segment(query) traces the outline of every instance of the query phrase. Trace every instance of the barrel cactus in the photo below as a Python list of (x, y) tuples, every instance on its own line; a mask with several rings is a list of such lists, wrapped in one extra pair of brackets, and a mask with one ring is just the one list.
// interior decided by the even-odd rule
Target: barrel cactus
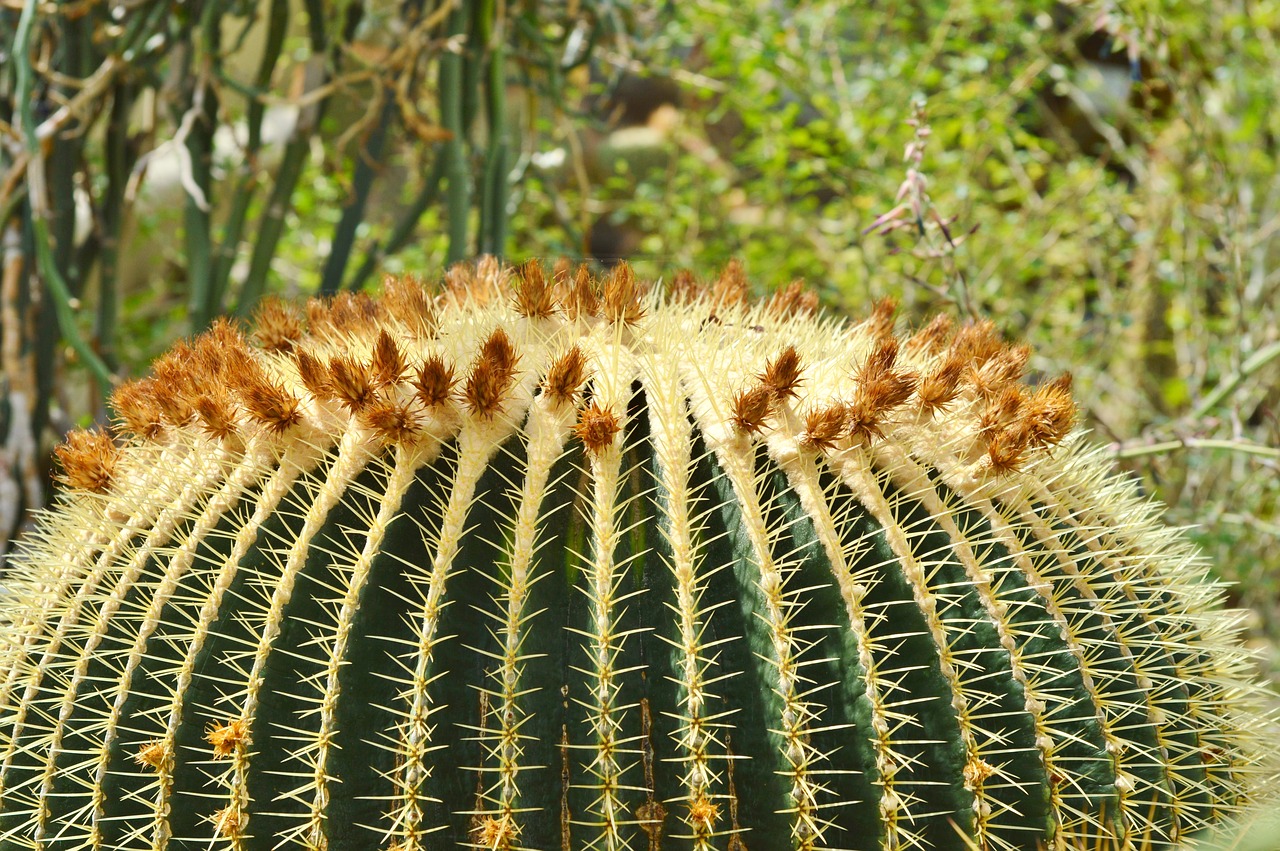
[(736, 265), (705, 286), (683, 273), (666, 285), (640, 283), (625, 265), (599, 280), (583, 269), (483, 263), (451, 270), (438, 290), (408, 278), (388, 280), (380, 298), (347, 294), (300, 308), (268, 301), (246, 332), (224, 321), (157, 360), (153, 374), (115, 391), (116, 433), (74, 432), (58, 452), (68, 488), (7, 576), (0, 632), (0, 849), (716, 849), (720, 850), (1171, 847), (1235, 811), (1261, 788), (1264, 719), (1232, 616), (1192, 550), (1075, 430), (1069, 378), (1024, 384), (1027, 348), (1002, 342), (989, 324), (936, 321), (899, 337), (889, 303), (856, 324), (814, 314), (815, 299), (798, 285), (753, 303)]

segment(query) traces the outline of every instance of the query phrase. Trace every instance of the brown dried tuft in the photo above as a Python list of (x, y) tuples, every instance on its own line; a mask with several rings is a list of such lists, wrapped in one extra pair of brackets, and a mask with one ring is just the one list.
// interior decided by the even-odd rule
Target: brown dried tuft
[(873, 338), (877, 338), (893, 334), (897, 308), (898, 306), (897, 300), (891, 297), (885, 297), (877, 301), (873, 308), (871, 314), (866, 321), (867, 331)]
[(643, 316), (643, 309), (640, 303), (641, 289), (629, 264), (624, 261), (613, 267), (605, 283), (602, 305), (602, 313), (610, 322), (630, 325), (639, 321)]
[(767, 363), (765, 371), (758, 377), (768, 389), (774, 401), (783, 401), (796, 397), (796, 389), (800, 382), (801, 359), (794, 346), (789, 346), (774, 360)]
[(300, 379), (307, 391), (318, 400), (323, 400), (331, 398), (328, 382), (328, 370), (320, 360), (309, 352), (298, 348), (295, 353), (295, 359)]
[(994, 324), (989, 319), (976, 322), (968, 322), (963, 325), (952, 340), (950, 355), (969, 365), (980, 366), (1005, 348), (996, 331)]
[(217, 318), (211, 325), (209, 329), (195, 340), (193, 346), (198, 372), (202, 372), (211, 379), (222, 380), (228, 370), (232, 369), (246, 357), (251, 356), (245, 338), (235, 323), (226, 318)]
[(443, 404), (448, 400), (456, 381), (452, 366), (448, 365), (439, 354), (430, 356), (418, 369), (414, 384), (417, 398), (429, 408)]
[(926, 326), (922, 328), (909, 338), (905, 345), (906, 351), (912, 354), (923, 354), (930, 355), (939, 352), (952, 332), (954, 323), (950, 317), (944, 314), (939, 314)]
[(886, 413), (907, 401), (916, 389), (918, 378), (914, 372), (895, 368), (898, 352), (898, 343), (895, 338), (887, 337), (879, 342), (857, 373), (858, 386), (853, 399), (847, 407), (847, 426), (850, 437), (866, 442), (883, 437), (882, 427)]
[(485, 290), (479, 297), (487, 304), (496, 296), (504, 296), (509, 292), (511, 285), (512, 270), (493, 255), (486, 254), (480, 256), (476, 262), (475, 285)]
[(334, 296), (330, 305), (329, 319), (334, 330), (346, 334), (367, 330), (375, 326), (383, 316), (383, 305), (366, 292), (356, 292), (342, 291)]
[(773, 396), (770, 388), (764, 385), (758, 385), (750, 389), (741, 390), (734, 396), (731, 422), (738, 433), (757, 433), (762, 429), (769, 414)]
[(859, 370), (859, 380), (866, 381), (892, 370), (896, 362), (899, 350), (899, 345), (897, 339), (890, 336), (883, 336), (877, 340), (876, 346), (867, 357), (867, 359)]
[(517, 273), (519, 280), (515, 294), (515, 309), (519, 315), (534, 319), (541, 319), (551, 317), (555, 310), (555, 302), (552, 289), (547, 280), (540, 262), (532, 258), (520, 266)]
[(557, 404), (571, 403), (586, 378), (586, 359), (579, 347), (575, 345), (553, 363), (542, 383), (543, 391)]
[(946, 407), (960, 395), (960, 383), (964, 370), (964, 363), (953, 357), (948, 357), (943, 363), (923, 378), (916, 389), (921, 409), (925, 413), (932, 414)]
[(405, 275), (397, 276), (388, 275), (384, 277), (382, 302), (388, 315), (405, 326), (411, 335), (421, 338), (430, 338), (436, 329), (436, 315), (429, 296), (421, 281), (414, 277)]
[(372, 329), (383, 316), (383, 306), (366, 292), (354, 293), (344, 291), (327, 300), (311, 298), (307, 304), (307, 314), (312, 333), (318, 336), (334, 339)]
[(553, 284), (557, 298), (562, 300), (563, 295), (567, 292), (571, 283), (573, 267), (569, 259), (564, 256), (559, 256), (553, 265), (552, 276)]
[(501, 328), (497, 328), (483, 344), (464, 386), (463, 396), (474, 415), (488, 418), (500, 411), (502, 402), (509, 390), (514, 379), (518, 358), (511, 340)]
[(275, 296), (269, 296), (260, 301), (254, 313), (253, 336), (260, 346), (266, 350), (287, 353), (293, 350), (294, 344), (302, 338), (304, 331), (302, 319), (296, 308)]
[(447, 270), (445, 276), (445, 291), (448, 298), (456, 304), (484, 306), (507, 295), (509, 271), (505, 268), (492, 256), (483, 256), (476, 263), (462, 262), (456, 263)]
[(245, 409), (252, 416), (272, 432), (278, 434), (301, 422), (300, 400), (265, 374), (259, 364), (251, 359), (242, 364), (242, 369), (229, 375)]
[(837, 404), (829, 407), (809, 411), (805, 418), (805, 429), (799, 440), (801, 446), (825, 452), (834, 449), (838, 441), (844, 434), (847, 426), (848, 412), (846, 406)]
[(165, 421), (180, 428), (191, 421), (195, 415), (192, 403), (198, 393), (196, 372), (204, 373), (194, 350), (186, 341), (179, 341), (153, 364), (153, 373), (156, 379), (158, 392), (153, 397), (160, 410)]
[(225, 758), (231, 756), (238, 748), (242, 748), (249, 743), (249, 732), (247, 722), (242, 719), (234, 719), (224, 724), (215, 724), (207, 728), (205, 739), (213, 746), (215, 758)]
[(153, 740), (140, 746), (133, 756), (134, 760), (139, 766), (159, 770), (163, 764), (166, 756), (166, 749), (162, 740)]
[(238, 433), (238, 413), (234, 402), (225, 387), (212, 387), (209, 392), (198, 397), (194, 403), (194, 408), (204, 432), (214, 439), (227, 441)]
[(58, 481), (75, 490), (101, 493), (107, 491), (110, 486), (116, 465), (118, 449), (108, 434), (98, 429), (90, 430), (75, 430), (68, 433), (64, 442), (53, 450), (64, 472), (57, 476)]
[(868, 357), (858, 373), (859, 388), (856, 396), (872, 410), (883, 412), (905, 403), (914, 391), (918, 382), (917, 374), (912, 371), (895, 368), (899, 346), (895, 338), (890, 337), (882, 340)]
[(376, 388), (374, 377), (370, 369), (350, 355), (332, 357), (329, 363), (327, 385), (329, 392), (352, 413), (357, 413), (371, 402)]
[(403, 353), (393, 338), (385, 328), (380, 331), (376, 340), (372, 357), (371, 368), (374, 381), (379, 386), (384, 387), (396, 384), (401, 380), (406, 369), (406, 362)]
[(320, 337), (326, 334), (330, 327), (330, 300), (314, 297), (307, 300), (305, 307), (307, 322), (313, 334)]
[(1027, 435), (1024, 429), (1015, 426), (1000, 429), (989, 439), (987, 447), (987, 459), (991, 471), (997, 475), (1004, 475), (1019, 471), (1024, 460), (1024, 454), (1028, 448)]
[(145, 439), (153, 439), (163, 430), (163, 412), (156, 398), (158, 391), (157, 381), (153, 378), (145, 378), (123, 383), (111, 395), (111, 405), (119, 420), (116, 430), (117, 434), (126, 433)]
[(574, 432), (583, 443), (587, 450), (595, 454), (599, 454), (612, 445), (620, 429), (618, 420), (611, 410), (601, 407), (593, 401), (581, 411)]
[(1021, 413), (1025, 404), (1025, 396), (1022, 386), (1014, 385), (1005, 388), (999, 395), (989, 401), (978, 421), (978, 434), (985, 439), (990, 440), (999, 432), (1014, 424)]
[(816, 313), (819, 303), (818, 294), (806, 285), (803, 280), (798, 279), (791, 282), (784, 288), (773, 293), (766, 304), (767, 311), (772, 315), (779, 318), (789, 318), (795, 316), (808, 316)]
[(969, 374), (969, 378), (977, 394), (983, 398), (989, 398), (996, 395), (1021, 378), (1030, 354), (1030, 347), (1024, 344), (1002, 347), (983, 362), (972, 365)]
[(675, 303), (687, 304), (695, 302), (707, 291), (703, 283), (699, 281), (695, 274), (690, 269), (680, 269), (674, 274), (670, 286), (670, 299)]
[(514, 345), (505, 331), (501, 328), (496, 328), (482, 345), (479, 355), (480, 359), (491, 361), (496, 369), (508, 372), (514, 372), (518, 357), (515, 351)]
[(572, 284), (566, 284), (565, 293), (561, 300), (561, 305), (567, 317), (572, 320), (591, 318), (599, 312), (599, 299), (597, 293), (597, 283), (593, 278), (589, 269), (585, 264), (580, 264), (574, 274)]
[(380, 398), (376, 398), (360, 412), (359, 418), (362, 423), (378, 435), (384, 442), (406, 444), (414, 442), (422, 432), (424, 423), (422, 414), (413, 401), (403, 402)]
[(1076, 408), (1072, 393), (1072, 376), (1068, 372), (1053, 380), (1036, 388), (1024, 405), (1021, 424), (1026, 434), (1028, 445), (1037, 448), (1047, 448), (1058, 444), (1065, 438), (1075, 424)]
[(856, 399), (846, 406), (846, 415), (845, 422), (848, 434), (855, 442), (869, 443), (876, 439), (883, 439), (882, 420), (881, 411), (876, 407), (862, 399)]
[(465, 303), (471, 298), (476, 287), (476, 276), (474, 267), (471, 263), (459, 262), (449, 267), (445, 272), (444, 281), (445, 290), (454, 301), (460, 303)]
[(489, 362), (481, 361), (476, 364), (466, 381), (463, 392), (464, 398), (472, 413), (481, 417), (490, 418), (500, 411), (502, 402), (509, 385), (509, 379), (505, 379)]
[(737, 258), (733, 258), (726, 265), (712, 285), (711, 291), (712, 303), (718, 309), (726, 307), (745, 305), (748, 301), (749, 287), (743, 266)]

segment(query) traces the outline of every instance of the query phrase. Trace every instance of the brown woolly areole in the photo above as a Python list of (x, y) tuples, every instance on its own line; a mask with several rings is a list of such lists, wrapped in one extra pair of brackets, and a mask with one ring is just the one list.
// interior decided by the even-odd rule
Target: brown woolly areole
[[(682, 270), (668, 282), (641, 282), (624, 263), (602, 278), (561, 261), (550, 275), (533, 260), (514, 270), (488, 260), (453, 267), (434, 290), (413, 277), (387, 277), (382, 297), (345, 293), (328, 300), (312, 299), (301, 311), (277, 299), (264, 300), (245, 335), (224, 320), (195, 340), (181, 342), (156, 361), (154, 375), (122, 385), (112, 397), (123, 474), (136, 473), (127, 446), (182, 444), (242, 449), (246, 436), (278, 448), (301, 436), (332, 443), (354, 423), (370, 431), (370, 441), (410, 444), (427, 431), (443, 439), (468, 417), (520, 420), (534, 394), (583, 407), (591, 398), (579, 392), (609, 344), (620, 343), (642, 362), (658, 347), (681, 350), (693, 375), (701, 367), (709, 382), (704, 412), (709, 426), (754, 439), (787, 439), (799, 450), (828, 453), (898, 441), (897, 432), (929, 436), (968, 477), (1009, 474), (1064, 441), (1076, 420), (1069, 375), (1034, 390), (1020, 383), (1030, 349), (1001, 341), (990, 322), (957, 324), (941, 315), (912, 335), (895, 338), (894, 301), (882, 299), (861, 323), (816, 316), (816, 297), (797, 282), (762, 299), (749, 300), (746, 276), (736, 261), (707, 283)], [(71, 489), (106, 493), (116, 472), (116, 453), (103, 438), (73, 432), (58, 453)]]

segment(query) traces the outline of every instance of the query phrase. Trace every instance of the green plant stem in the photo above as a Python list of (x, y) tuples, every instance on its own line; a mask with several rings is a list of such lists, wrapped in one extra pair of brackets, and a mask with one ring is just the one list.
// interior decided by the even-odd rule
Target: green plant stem
[(263, 294), (267, 275), (284, 227), (284, 221), (290, 207), (291, 198), (303, 170), (310, 147), (308, 136), (295, 131), (295, 137), (287, 145), (262, 217), (251, 257), (249, 270), (237, 304), (237, 316), (248, 316)]
[[(471, 17), (462, 54), (462, 95), (461, 104), (463, 129), (470, 134), (482, 106), (481, 91), (481, 76), (483, 69), (482, 55), (488, 42), (488, 32), (493, 13), (493, 0), (474, 0), (470, 3), (462, 4), (461, 8), (468, 9)], [(468, 136), (468, 144), (472, 141)]]
[(267, 34), (253, 93), (250, 97), (246, 119), (249, 134), (244, 158), (239, 168), (239, 177), (233, 195), (230, 212), (217, 248), (212, 283), (214, 301), (219, 305), (223, 303), (230, 275), (241, 240), (249, 209), (259, 185), (256, 160), (262, 146), (262, 124), (265, 113), (263, 102), (258, 95), (269, 87), (282, 49), (289, 21), (289, 5), (287, 0), (272, 0), (268, 19)]
[[(470, 176), (467, 167), (465, 148), (465, 130), (463, 118), (463, 57), (452, 50), (446, 50), (439, 60), (440, 99), (442, 124), (453, 136), (444, 145), (445, 172), (447, 183), (446, 195), (448, 246), (446, 260), (450, 265), (461, 260), (468, 254), (468, 223), (471, 200)], [(467, 10), (460, 5), (452, 11), (449, 18), (448, 37), (452, 40), (465, 32)]]
[[(300, 178), (310, 151), (310, 135), (321, 120), (328, 101), (328, 95), (313, 106), (301, 112), (276, 173), (276, 178), (267, 201), (250, 261), (250, 267), (237, 304), (236, 315), (243, 317), (250, 314), (262, 296), (275, 251), (283, 232), (285, 219), (291, 206), (294, 191)], [(327, 37), (324, 26), (324, 7), (318, 0), (306, 0), (309, 40), (313, 56), (323, 56), (327, 51)], [(332, 76), (330, 64), (325, 69), (317, 83), (320, 88), (326, 85)], [(354, 30), (354, 22), (347, 28)]]
[(335, 229), (330, 252), (325, 264), (320, 289), (321, 295), (334, 295), (341, 287), (343, 277), (354, 245), (357, 229), (363, 220), (372, 185), (383, 165), (383, 155), (388, 131), (395, 119), (396, 109), (395, 93), (388, 86), (382, 92), (383, 101), (376, 124), (363, 148), (356, 151), (351, 196)]
[(493, 2), (486, 3), (486, 38), (490, 50), (487, 72), (487, 119), (489, 131), (488, 150), (485, 167), (481, 217), (480, 252), (500, 257), (504, 255), (507, 219), (507, 203), (509, 192), (509, 145), (506, 118), (507, 109), (506, 98), (505, 58), (500, 21), (493, 20)]
[(1186, 437), (1156, 443), (1133, 446), (1118, 444), (1112, 444), (1112, 458), (1121, 459), (1141, 457), (1188, 449), (1221, 450), (1280, 460), (1280, 448), (1266, 446), (1244, 441), (1225, 439)]
[[(211, 135), (203, 128), (193, 127), (185, 143), (189, 155), (194, 183), (204, 192), (204, 199), (198, 199), (188, 192), (184, 207), (184, 237), (186, 249), (188, 284), (190, 288), (189, 303), (189, 318), (192, 332), (200, 331), (208, 325), (215, 311), (212, 288), (212, 263), (211, 212), (208, 201), (211, 185), (209, 161), (212, 152)], [(197, 124), (204, 124), (204, 110), (200, 109), (202, 117), (197, 119)]]
[(25, 147), (30, 158), (27, 172), (30, 218), (38, 269), (45, 281), (52, 298), (61, 334), (104, 389), (113, 385), (112, 371), (92, 349), (79, 331), (69, 286), (56, 265), (50, 249), (45, 194), (44, 163), (34, 117), (33, 72), (30, 62), (31, 41), (37, 6), (36, 0), (25, 0), (15, 35), (13, 54), (16, 65), (16, 95)]
[(132, 166), (129, 155), (128, 130), (127, 118), (134, 104), (133, 87), (128, 83), (117, 83), (113, 90), (110, 117), (104, 140), (105, 162), (107, 182), (103, 202), (103, 231), (99, 267), (98, 300), (95, 329), (99, 352), (106, 363), (114, 368), (116, 364), (115, 337), (119, 311), (119, 294), (118, 265), (120, 244), (125, 216), (125, 193)]

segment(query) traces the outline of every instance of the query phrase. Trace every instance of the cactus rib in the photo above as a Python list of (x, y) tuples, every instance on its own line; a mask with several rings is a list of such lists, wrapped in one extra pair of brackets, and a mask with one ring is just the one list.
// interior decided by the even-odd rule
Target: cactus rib
[(379, 298), (346, 293), (295, 309), (268, 299), (249, 333), (223, 321), (156, 361), (155, 375), (117, 389), (117, 434), (73, 433), (58, 451), (68, 489), (16, 557), (0, 617), (0, 849), (271, 849), (710, 851), (892, 851), (961, 846), (981, 849), (1176, 848), (1268, 796), (1277, 774), (1265, 751), (1272, 724), (1232, 614), (1197, 554), (1075, 430), (1069, 377), (1025, 385), (1026, 347), (1004, 343), (990, 324), (938, 321), (899, 337), (889, 301), (857, 324), (813, 315), (814, 299), (797, 286), (755, 303), (736, 263), (705, 288), (684, 273), (665, 292), (621, 265), (599, 279), (586, 270), (484, 262), (449, 269), (439, 290), (391, 277)]

